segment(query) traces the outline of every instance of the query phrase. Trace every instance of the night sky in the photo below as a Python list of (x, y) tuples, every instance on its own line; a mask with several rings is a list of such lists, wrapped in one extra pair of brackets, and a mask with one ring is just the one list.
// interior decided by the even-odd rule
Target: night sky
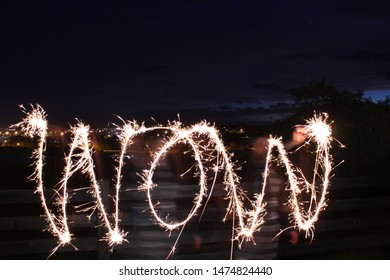
[(65, 125), (79, 118), (92, 125), (101, 126), (118, 121), (115, 116), (142, 121), (153, 117), (160, 122), (175, 119), (178, 113), (183, 120), (207, 119), (230, 122), (263, 122), (265, 117), (259, 113), (272, 104), (292, 101), (287, 89), (313, 78), (326, 78), (343, 89), (363, 90), (376, 100), (390, 94), (390, 4), (386, 0), (354, 1), (325, 0), (313, 1), (242, 1), (195, 1), (191, 0), (153, 1), (3, 1), (0, 10), (0, 57), (1, 127), (20, 121), (22, 114), (18, 108), (19, 104), (40, 103), (48, 113), (49, 121)]

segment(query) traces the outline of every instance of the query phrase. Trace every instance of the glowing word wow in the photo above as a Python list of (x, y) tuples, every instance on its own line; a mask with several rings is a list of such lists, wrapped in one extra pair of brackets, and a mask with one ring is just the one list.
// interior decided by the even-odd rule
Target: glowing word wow
[[(224, 173), (224, 183), (229, 204), (225, 218), (231, 214), (238, 219), (234, 229), (234, 240), (241, 242), (252, 239), (253, 233), (260, 230), (266, 214), (264, 197), (266, 192), (266, 186), (271, 162), (276, 161), (283, 165), (287, 175), (290, 193), (289, 202), (292, 211), (291, 216), (296, 228), (305, 232), (310, 236), (320, 213), (326, 205), (326, 196), (329, 184), (329, 177), (332, 170), (332, 163), (330, 154), (331, 128), (327, 121), (327, 114), (317, 115), (307, 121), (303, 128), (307, 135), (306, 144), (313, 141), (317, 147), (313, 179), (309, 183), (298, 168), (294, 167), (288, 158), (285, 148), (280, 138), (270, 137), (261, 193), (257, 194), (251, 204), (253, 209), (246, 209), (243, 202), (245, 194), (240, 186), (240, 181), (229, 153), (226, 149), (216, 128), (205, 122), (199, 123), (189, 127), (183, 127), (180, 122), (169, 123), (165, 126), (160, 125), (149, 127), (133, 122), (125, 122), (119, 128), (121, 149), (116, 168), (114, 204), (114, 211), (112, 215), (106, 211), (101, 194), (100, 187), (95, 174), (89, 135), (89, 127), (80, 122), (70, 128), (72, 139), (69, 151), (65, 158), (66, 164), (56, 194), (58, 209), (58, 214), (54, 214), (49, 208), (44, 191), (43, 171), (47, 132), (48, 125), (45, 112), (38, 104), (29, 111), (24, 110), (25, 117), (20, 123), (16, 124), (27, 136), (38, 139), (38, 146), (33, 153), (35, 171), (31, 177), (37, 184), (36, 191), (39, 195), (49, 227), (50, 232), (58, 239), (58, 245), (53, 251), (66, 244), (70, 244), (74, 238), (69, 228), (66, 208), (69, 200), (67, 185), (71, 176), (77, 172), (85, 173), (89, 178), (90, 184), (89, 188), (93, 194), (94, 204), (93, 209), (99, 213), (101, 224), (108, 230), (104, 238), (111, 247), (123, 243), (126, 239), (127, 233), (119, 227), (119, 220), (120, 193), (125, 154), (128, 147), (132, 145), (134, 137), (153, 131), (161, 130), (170, 132), (161, 147), (152, 157), (149, 170), (143, 170), (142, 179), (139, 189), (145, 191), (151, 214), (156, 222), (162, 227), (168, 230), (182, 229), (201, 207), (204, 198), (211, 195), (214, 185), (208, 190), (208, 173), (212, 172), (215, 177), (217, 173)], [(168, 222), (160, 217), (152, 201), (152, 190), (158, 186), (153, 181), (154, 173), (160, 162), (167, 154), (169, 150), (179, 143), (188, 145), (193, 151), (195, 161), (199, 178), (199, 190), (194, 200), (194, 205), (186, 218), (178, 222)], [(307, 207), (303, 207), (299, 195), (304, 191), (310, 193), (311, 197)], [(212, 164), (203, 164), (212, 160)], [(274, 149), (278, 151), (275, 157)]]

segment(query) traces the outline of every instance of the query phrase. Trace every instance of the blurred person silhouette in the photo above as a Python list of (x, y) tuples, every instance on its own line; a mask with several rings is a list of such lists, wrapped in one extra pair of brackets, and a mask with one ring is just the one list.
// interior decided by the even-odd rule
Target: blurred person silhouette
[[(177, 231), (173, 231), (169, 233), (164, 229), (156, 225), (151, 213), (148, 202), (145, 198), (145, 192), (138, 191), (139, 181), (139, 174), (149, 167), (155, 153), (160, 149), (163, 144), (163, 138), (152, 135), (135, 137), (126, 154), (126, 172), (123, 172), (123, 180), (124, 189), (131, 191), (133, 199), (131, 203), (123, 204), (121, 206), (122, 211), (130, 212), (132, 225), (129, 229), (129, 234), (134, 241), (129, 243), (125, 250), (116, 250), (116, 258), (123, 259), (165, 259), (174, 245), (175, 239), (177, 235)], [(167, 222), (176, 222), (176, 199), (178, 187), (175, 171), (172, 166), (172, 153), (168, 153), (161, 158), (157, 167), (154, 171), (153, 181), (158, 186), (152, 192), (152, 198), (153, 204), (159, 216)]]
[[(194, 217), (186, 225), (183, 232), (182, 239), (178, 245), (178, 254), (192, 254), (192, 256), (200, 255), (206, 253), (215, 256), (214, 258), (226, 258), (219, 252), (209, 252), (210, 248), (210, 242), (215, 242), (216, 239), (222, 239), (223, 237), (218, 236), (220, 230), (224, 225), (222, 221), (225, 215), (227, 204), (225, 197), (226, 193), (223, 184), (223, 175), (218, 174), (215, 187), (210, 195), (204, 199), (202, 205)], [(184, 144), (179, 144), (172, 150), (174, 167), (178, 176), (179, 188), (177, 203), (177, 216), (180, 221), (186, 219), (194, 204), (194, 194), (199, 192), (199, 180), (197, 173), (196, 163), (190, 147)], [(213, 161), (204, 161), (203, 166), (211, 169), (213, 165)]]
[[(289, 218), (290, 208), (288, 204), (288, 195), (285, 177), (282, 168), (273, 160), (270, 164), (264, 199), (266, 203), (265, 211), (266, 209), (265, 222), (261, 229), (253, 234), (253, 242), (244, 242), (241, 247), (235, 250), (235, 259), (274, 259), (278, 257), (279, 246), (280, 240), (287, 240), (288, 244), (296, 245), (298, 242), (298, 232), (294, 230), (289, 222)], [(242, 186), (248, 196), (252, 197), (256, 194), (261, 192), (262, 184), (262, 175), (264, 172), (268, 147), (268, 141), (266, 137), (259, 137), (254, 140), (252, 150), (249, 156), (242, 182)], [(306, 136), (304, 129), (300, 127), (296, 127), (293, 132), (292, 138), (289, 142), (285, 143), (286, 150), (290, 150), (304, 143)], [(248, 202), (247, 207), (251, 207)], [(284, 228), (286, 230), (281, 233)]]

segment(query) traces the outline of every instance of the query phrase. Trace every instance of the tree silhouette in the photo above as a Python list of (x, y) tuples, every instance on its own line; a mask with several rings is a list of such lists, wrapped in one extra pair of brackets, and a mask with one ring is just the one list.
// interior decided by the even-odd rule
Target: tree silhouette
[(390, 163), (390, 100), (388, 96), (385, 100), (374, 102), (369, 98), (365, 98), (362, 91), (341, 90), (334, 84), (324, 79), (313, 79), (289, 90), (294, 99), (293, 113), (283, 120), (279, 125), (281, 127), (291, 126), (295, 124), (304, 122), (304, 120), (310, 118), (314, 112), (325, 112), (329, 114), (330, 119), (334, 121), (333, 126), (333, 136), (344, 145), (347, 149), (334, 149), (334, 155), (336, 164), (344, 159), (345, 163), (338, 167), (338, 174), (344, 176), (356, 176), (379, 175), (389, 174), (390, 168), (389, 161)]

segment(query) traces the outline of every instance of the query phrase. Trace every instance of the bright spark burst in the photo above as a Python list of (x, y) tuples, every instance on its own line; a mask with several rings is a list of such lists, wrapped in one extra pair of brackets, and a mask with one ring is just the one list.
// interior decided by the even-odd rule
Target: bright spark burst
[[(46, 112), (38, 105), (29, 112), (23, 109), (26, 116), (21, 122), (15, 125), (22, 128), (25, 135), (38, 138), (38, 146), (33, 153), (35, 159), (35, 169), (31, 178), (37, 182), (37, 189), (51, 233), (58, 238), (58, 247), (70, 244), (73, 238), (68, 225), (66, 207), (69, 199), (67, 185), (68, 181), (73, 174), (80, 172), (87, 174), (90, 180), (90, 188), (95, 200), (93, 206), (83, 210), (97, 210), (103, 226), (108, 230), (105, 239), (111, 247), (123, 243), (127, 234), (119, 226), (119, 211), (122, 171), (124, 164), (124, 156), (134, 137), (152, 131), (161, 130), (170, 132), (170, 136), (165, 139), (163, 144), (153, 156), (149, 169), (143, 171), (142, 178), (143, 182), (138, 189), (145, 191), (151, 213), (156, 223), (169, 231), (184, 227), (196, 214), (201, 206), (204, 198), (210, 196), (215, 184), (215, 179), (208, 194), (207, 178), (210, 172), (216, 174), (224, 171), (224, 182), (229, 204), (225, 219), (230, 213), (239, 220), (234, 229), (233, 239), (241, 242), (252, 239), (253, 233), (260, 230), (266, 214), (264, 198), (266, 191), (267, 180), (271, 162), (275, 160), (284, 166), (288, 179), (290, 194), (291, 215), (296, 227), (310, 235), (321, 211), (325, 208), (332, 163), (330, 154), (331, 128), (326, 122), (328, 115), (314, 115), (303, 128), (308, 136), (307, 143), (312, 140), (317, 146), (314, 173), (312, 183), (307, 181), (300, 170), (292, 165), (280, 138), (268, 138), (269, 143), (261, 193), (257, 194), (251, 202), (253, 209), (245, 209), (243, 201), (244, 193), (240, 186), (240, 181), (237, 175), (229, 153), (226, 149), (216, 128), (205, 122), (200, 123), (184, 129), (179, 121), (170, 123), (166, 126), (156, 126), (148, 128), (135, 122), (125, 122), (120, 128), (120, 137), (121, 151), (117, 162), (115, 183), (114, 212), (112, 219), (108, 214), (102, 201), (100, 188), (95, 175), (89, 136), (89, 127), (80, 122), (75, 126), (71, 127), (72, 141), (69, 152), (65, 159), (66, 165), (56, 194), (59, 207), (59, 214), (54, 215), (49, 208), (44, 193), (44, 187), (42, 175), (47, 129)], [(153, 181), (154, 173), (160, 162), (173, 147), (182, 142), (192, 148), (199, 178), (199, 193), (195, 194), (194, 205), (185, 219), (176, 223), (168, 222), (161, 218), (152, 201), (152, 190), (158, 186)], [(300, 200), (300, 193), (305, 190), (311, 194), (310, 203), (308, 209), (304, 209)], [(204, 161), (213, 161), (217, 163), (209, 167), (203, 165)], [(278, 156), (273, 155), (274, 149), (278, 150)], [(321, 187), (316, 186), (319, 178), (321, 182)]]

